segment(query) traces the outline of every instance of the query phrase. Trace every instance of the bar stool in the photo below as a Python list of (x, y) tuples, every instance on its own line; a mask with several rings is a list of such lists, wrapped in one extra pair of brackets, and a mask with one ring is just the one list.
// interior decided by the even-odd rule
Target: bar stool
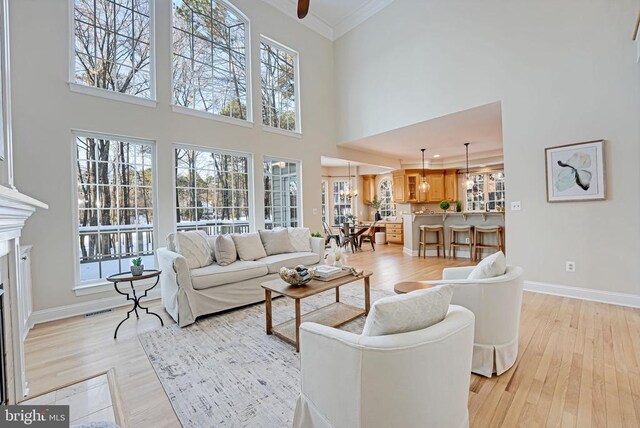
[[(474, 227), (469, 225), (453, 225), (449, 227), (449, 258), (455, 258), (456, 254), (456, 248), (461, 247), (467, 247), (469, 250), (469, 256), (470, 260), (474, 260), (474, 255), (473, 251), (474, 245), (474, 237), (473, 235)], [(458, 234), (468, 234), (469, 243), (456, 241), (459, 238)]]
[[(481, 254), (484, 249), (488, 249), (498, 251), (504, 251), (503, 234), (503, 227), (495, 225), (497, 226), (476, 226), (474, 230), (474, 259), (481, 260)], [(484, 242), (484, 236), (488, 236), (485, 234), (494, 234), (496, 238), (496, 244), (491, 244)]]
[[(440, 248), (442, 247), (443, 258), (444, 256), (446, 259), (446, 253), (444, 239), (444, 225), (421, 225), (419, 228), (419, 241), (418, 258), (420, 255), (421, 248), (422, 250), (423, 258), (426, 257), (426, 252), (429, 247), (436, 247), (437, 251), (437, 257), (440, 257)], [(436, 242), (427, 242), (427, 233), (436, 233)]]

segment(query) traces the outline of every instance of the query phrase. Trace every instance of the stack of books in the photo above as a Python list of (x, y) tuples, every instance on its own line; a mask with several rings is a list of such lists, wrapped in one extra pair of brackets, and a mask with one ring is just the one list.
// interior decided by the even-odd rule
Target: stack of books
[(343, 268), (326, 265), (321, 265), (316, 268), (315, 271), (316, 276), (320, 279), (328, 280), (338, 276), (343, 273)]

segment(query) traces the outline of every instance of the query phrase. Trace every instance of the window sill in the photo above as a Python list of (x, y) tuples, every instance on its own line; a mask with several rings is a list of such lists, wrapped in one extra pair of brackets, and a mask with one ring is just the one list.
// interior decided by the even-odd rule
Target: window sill
[[(106, 281), (97, 281), (97, 282), (82, 284), (75, 286), (73, 290), (76, 296), (81, 296), (90, 295), (114, 291), (114, 287), (113, 283)], [(143, 280), (134, 282), (134, 287), (136, 290), (147, 288), (155, 283), (155, 279), (151, 279)], [(125, 292), (130, 291), (130, 285), (126, 283), (122, 283), (120, 287), (121, 291)]]
[(229, 124), (236, 125), (248, 128), (253, 128), (253, 122), (248, 120), (244, 120), (220, 115), (201, 111), (181, 106), (176, 105), (172, 105), (172, 111), (176, 113), (183, 114), (206, 119), (217, 121)]
[(87, 86), (71, 82), (68, 82), (69, 87), (72, 92), (118, 101), (154, 108), (157, 106), (157, 101), (149, 99), (142, 98), (132, 95), (116, 92), (94, 87)]
[(263, 131), (276, 134), (283, 135), (300, 139), (302, 138), (302, 133), (297, 131), (293, 131), (285, 130), (277, 128), (267, 125), (263, 125), (262, 127)]

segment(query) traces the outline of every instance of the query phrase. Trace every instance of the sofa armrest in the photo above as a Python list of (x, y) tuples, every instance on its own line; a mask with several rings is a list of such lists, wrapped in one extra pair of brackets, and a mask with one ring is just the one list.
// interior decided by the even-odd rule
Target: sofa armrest
[(325, 239), (320, 237), (311, 237), (310, 240), (312, 252), (313, 252), (319, 255), (319, 261), (321, 264), (324, 258), (325, 246)]
[(162, 275), (161, 288), (176, 288), (180, 287), (190, 289), (192, 289), (191, 276), (186, 259), (181, 255), (166, 248), (158, 248), (157, 253), (160, 271), (162, 270)]

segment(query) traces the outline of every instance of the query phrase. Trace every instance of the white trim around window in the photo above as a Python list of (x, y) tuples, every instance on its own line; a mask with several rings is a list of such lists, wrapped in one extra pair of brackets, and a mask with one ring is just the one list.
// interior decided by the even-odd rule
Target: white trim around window
[(237, 16), (241, 17), (245, 24), (245, 54), (246, 66), (245, 70), (246, 88), (246, 112), (247, 116), (246, 120), (235, 118), (229, 116), (221, 115), (178, 105), (174, 102), (174, 83), (173, 79), (174, 71), (174, 62), (173, 58), (174, 54), (174, 19), (173, 0), (168, 0), (171, 9), (169, 26), (170, 36), (170, 77), (169, 82), (170, 104), (174, 112), (193, 116), (251, 128), (253, 127), (253, 113), (252, 72), (251, 47), (251, 23), (248, 17), (238, 7), (226, 0), (213, 0), (219, 2), (233, 11)]
[[(286, 130), (270, 126), (263, 123), (263, 130), (291, 136), (296, 136), (300, 137), (302, 134), (301, 105), (300, 70), (300, 56), (299, 52), (262, 34), (260, 36), (260, 42), (270, 45), (286, 52), (293, 56), (295, 58), (294, 67), (294, 86), (295, 104), (296, 110), (295, 114), (296, 122), (294, 131)], [(258, 57), (261, 58), (261, 46), (259, 46), (258, 53)], [(260, 62), (260, 74), (262, 77), (262, 65)], [(262, 116), (262, 100), (261, 102), (261, 118)], [(262, 99), (262, 92), (261, 94), (261, 101)]]
[(75, 59), (76, 55), (75, 42), (75, 0), (68, 0), (68, 84), (70, 91), (77, 93), (88, 95), (150, 107), (157, 107), (156, 82), (157, 82), (156, 61), (156, 42), (155, 25), (156, 21), (155, 6), (155, 0), (149, 0), (150, 38), (150, 62), (149, 66), (150, 86), (150, 98), (146, 98), (101, 88), (84, 85), (75, 82)]
[[(303, 200), (303, 194), (302, 161), (297, 159), (293, 159), (282, 157), (268, 156), (263, 156), (263, 166), (265, 162), (282, 162), (291, 163), (296, 165), (297, 187), (296, 203), (297, 221), (297, 227), (304, 227), (304, 223), (303, 206), (302, 202)], [(264, 215), (264, 208), (266, 208), (263, 202), (263, 217)], [(263, 176), (263, 189), (264, 187), (264, 174)], [(274, 207), (273, 205), (270, 207)], [(266, 221), (266, 217), (264, 220)]]
[[(82, 129), (71, 129), (71, 154), (72, 168), (71, 193), (74, 198), (74, 202), (72, 206), (73, 217), (72, 221), (74, 233), (73, 247), (74, 267), (74, 285), (72, 289), (77, 296), (101, 293), (113, 290), (113, 284), (107, 281), (103, 278), (97, 280), (87, 281), (81, 281), (79, 261), (80, 253), (78, 236), (79, 224), (79, 210), (77, 201), (78, 191), (78, 178), (77, 155), (76, 146), (78, 137), (105, 139), (150, 145), (152, 147), (151, 156), (153, 168), (152, 171), (152, 200), (153, 226), (154, 254), (158, 247), (158, 210), (157, 205), (158, 197), (157, 174), (157, 146), (155, 141), (143, 138), (126, 136), (115, 134), (81, 130)], [(140, 282), (141, 286), (147, 284), (147, 282)]]

